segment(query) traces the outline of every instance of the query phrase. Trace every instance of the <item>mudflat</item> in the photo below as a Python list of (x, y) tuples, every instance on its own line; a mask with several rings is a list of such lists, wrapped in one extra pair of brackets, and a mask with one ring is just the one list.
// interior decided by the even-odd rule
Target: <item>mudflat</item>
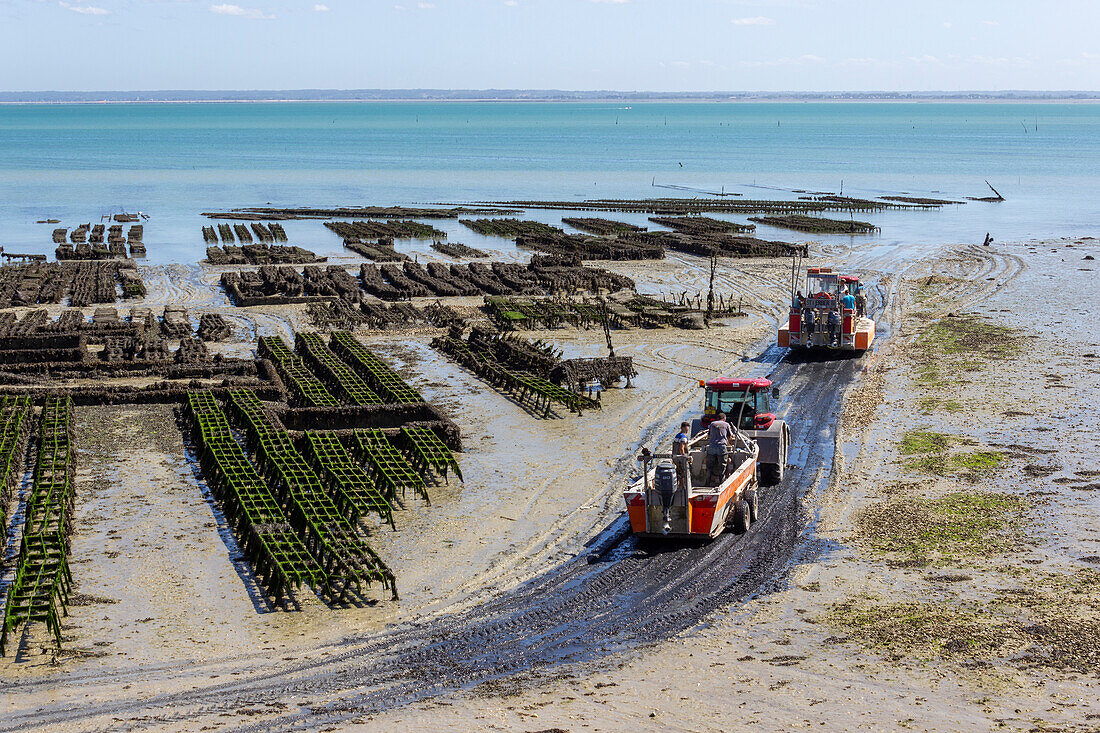
[[(77, 406), (73, 418), (77, 493), (71, 551), (74, 582), (61, 653), (39, 627), (3, 662), (4, 716), (11, 729), (389, 728), (546, 730), (766, 727), (1087, 729), (1096, 710), (1096, 468), (1097, 344), (1086, 333), (1095, 239), (951, 246), (929, 256), (813, 245), (807, 260), (861, 273), (881, 330), (876, 352), (849, 360), (792, 359), (768, 345), (787, 302), (790, 264), (766, 259), (719, 260), (715, 288), (739, 295), (746, 313), (707, 330), (635, 329), (614, 332), (616, 355), (631, 356), (639, 373), (631, 389), (604, 390), (601, 411), (543, 420), (429, 346), (438, 328), (356, 333), (462, 429), (462, 482), (451, 479), (395, 515), (397, 531), (368, 518), (363, 529), (399, 578), (401, 601), (369, 595), (357, 605), (336, 607), (309, 593), (295, 593), (291, 609), (274, 608), (263, 597), (170, 405)], [(668, 440), (680, 420), (699, 411), (701, 377), (770, 374), (783, 391), (780, 412), (795, 432), (787, 480), (761, 495), (761, 521), (745, 536), (726, 534), (711, 544), (664, 548), (638, 544), (624, 532), (620, 490), (636, 468), (636, 448)], [(305, 305), (229, 308), (212, 267), (143, 266), (147, 305), (182, 304), (196, 313), (221, 313), (235, 330), (217, 353), (248, 357), (257, 334), (292, 335), (311, 326)], [(710, 275), (706, 259), (672, 253), (662, 261), (600, 263), (658, 293), (701, 290)], [(599, 328), (520, 332), (552, 344), (570, 357), (602, 355), (607, 348)], [(1055, 280), (1065, 298), (1038, 297)]]

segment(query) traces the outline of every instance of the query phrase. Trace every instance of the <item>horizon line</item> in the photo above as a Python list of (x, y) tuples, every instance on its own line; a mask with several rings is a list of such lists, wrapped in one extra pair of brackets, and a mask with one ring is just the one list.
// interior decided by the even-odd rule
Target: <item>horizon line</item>
[(474, 101), (638, 100), (731, 100), (776, 99), (827, 100), (831, 99), (898, 100), (970, 99), (1005, 100), (1100, 100), (1100, 90), (930, 90), (926, 91), (852, 90), (807, 91), (787, 90), (761, 91), (707, 91), (589, 90), (498, 88), (425, 88), (374, 88), (352, 89), (320, 88), (270, 89), (220, 89), (68, 90), (0, 91), (0, 102), (58, 102), (227, 101)]

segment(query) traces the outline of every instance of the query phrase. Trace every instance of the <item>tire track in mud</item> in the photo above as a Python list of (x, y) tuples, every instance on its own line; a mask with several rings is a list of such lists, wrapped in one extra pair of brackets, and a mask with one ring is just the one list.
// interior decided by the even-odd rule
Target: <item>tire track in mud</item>
[[(978, 307), (985, 300), (1007, 287), (1027, 269), (1026, 261), (1021, 257), (984, 246), (972, 245), (958, 252), (932, 260), (927, 269), (921, 269), (927, 261), (916, 261), (900, 268), (892, 275), (891, 291), (887, 301), (885, 324), (894, 332), (903, 324), (902, 304), (913, 299), (907, 294), (929, 276), (938, 276), (949, 279), (947, 283), (937, 283), (938, 291), (921, 304), (931, 318), (942, 318), (951, 312)], [(918, 335), (906, 334), (906, 342), (911, 342)]]
[[(801, 509), (802, 497), (825, 486), (832, 462), (836, 413), (844, 390), (864, 360), (845, 361), (778, 365), (772, 376), (787, 394), (786, 416), (796, 426), (790, 461), (795, 467), (782, 485), (761, 491), (760, 519), (745, 536), (725, 535), (704, 546), (639, 547), (631, 537), (619, 541), (597, 561), (580, 556), (474, 607), (348, 639), (289, 663), (254, 658), (190, 668), (167, 665), (148, 672), (161, 681), (174, 680), (186, 691), (118, 697), (117, 686), (142, 680), (142, 672), (127, 672), (103, 678), (99, 693), (76, 703), (59, 694), (56, 681), (11, 685), (10, 692), (51, 701), (38, 709), (11, 717), (10, 730), (50, 727), (111, 730), (218, 719), (242, 707), (273, 699), (291, 705), (283, 716), (256, 721), (250, 729), (310, 729), (479, 684), (532, 673), (560, 674), (570, 667), (595, 663), (611, 654), (658, 642), (702, 622), (709, 614), (761, 592), (799, 555), (808, 522)], [(209, 684), (209, 672), (248, 669), (244, 681)], [(661, 401), (664, 408), (677, 401), (671, 394)], [(603, 535), (595, 540), (604, 545), (612, 538)], [(619, 495), (612, 490), (607, 500), (614, 503)], [(652, 354), (662, 362), (670, 358), (664, 354)]]
[[(549, 550), (561, 547), (572, 536), (567, 533), (569, 525), (578, 517), (590, 513), (591, 507), (600, 506), (599, 518), (590, 531), (597, 531), (599, 526), (606, 525), (609, 513), (621, 515), (621, 495), (616, 490), (635, 466), (635, 450), (615, 460), (607, 481), (594, 483), (591, 492), (574, 508), (560, 517), (517, 548), (514, 553), (519, 559), (498, 562), (457, 589), (464, 592), (483, 591), (498, 580), (506, 580), (509, 573), (514, 575), (518, 563), (528, 563), (534, 559), (537, 551), (544, 559)], [(642, 401), (635, 404), (632, 415), (648, 415), (645, 426), (635, 426), (638, 430), (637, 445), (651, 443), (658, 439), (683, 417), (684, 407), (698, 390), (696, 380), (701, 376), (728, 371), (730, 363), (709, 366), (689, 365), (693, 370), (689, 373), (663, 371), (685, 377), (684, 386), (648, 394)], [(632, 347), (635, 363), (641, 364), (644, 356), (653, 356), (658, 362), (685, 366), (685, 361), (671, 358), (662, 352), (667, 348), (679, 348), (675, 346), (644, 345)], [(555, 475), (538, 482), (537, 486), (544, 487), (559, 479)], [(619, 420), (611, 429), (622, 429), (625, 425)], [(719, 348), (722, 353), (742, 353)], [(686, 346), (700, 346), (692, 342), (684, 342)], [(654, 365), (646, 363), (645, 369), (654, 369)], [(524, 573), (528, 578), (535, 573)], [(540, 567), (536, 572), (544, 572)]]
[[(708, 544), (640, 545), (631, 536), (620, 541), (599, 559), (582, 555), (472, 608), (352, 639), (294, 663), (268, 666), (243, 680), (136, 699), (67, 700), (54, 681), (12, 685), (8, 692), (49, 702), (9, 720), (9, 731), (47, 726), (115, 730), (213, 718), (261, 700), (277, 700), (290, 706), (285, 714), (253, 723), (249, 730), (311, 729), (483, 683), (529, 673), (556, 674), (571, 666), (595, 663), (610, 654), (654, 643), (697, 625), (711, 613), (755, 595), (780, 576), (799, 551), (808, 522), (801, 505), (803, 495), (824, 487), (834, 453), (834, 426), (843, 391), (862, 366), (862, 359), (778, 364), (772, 376), (788, 396), (786, 414), (795, 429), (790, 461), (795, 466), (781, 485), (761, 490), (760, 518), (746, 535), (724, 534)], [(199, 682), (192, 669), (164, 672), (187, 682)]]
[[(1006, 287), (1028, 268), (1024, 258), (983, 246), (973, 245), (963, 250), (959, 256), (968, 259), (946, 258), (935, 261), (934, 268), (935, 273), (962, 278), (965, 282), (957, 288), (958, 298), (951, 306), (956, 307), (970, 307), (993, 295)], [(973, 263), (971, 271), (967, 271), (961, 267), (952, 270), (952, 265), (967, 265)]]

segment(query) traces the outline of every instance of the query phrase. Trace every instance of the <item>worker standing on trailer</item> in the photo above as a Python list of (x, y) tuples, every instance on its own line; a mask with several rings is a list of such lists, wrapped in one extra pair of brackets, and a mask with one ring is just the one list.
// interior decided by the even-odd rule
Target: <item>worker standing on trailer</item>
[[(732, 429), (726, 419), (725, 412), (719, 412), (709, 426), (707, 455), (708, 485), (715, 486), (721, 483), (725, 476), (726, 459), (732, 433)], [(717, 482), (713, 479), (717, 478)]]
[(857, 316), (862, 317), (865, 315), (866, 309), (866, 298), (862, 283), (857, 283), (855, 299)]
[(800, 310), (803, 308), (804, 300), (803, 294), (799, 290), (793, 300), (792, 305), (794, 309)]
[(855, 310), (856, 306), (856, 298), (849, 292), (844, 295), (842, 299), (842, 304), (845, 309)]
[(688, 447), (690, 439), (690, 424), (687, 422), (682, 422), (680, 426), (680, 432), (673, 438), (672, 453), (673, 459), (676, 469), (679, 489), (687, 488), (687, 475), (689, 463), (689, 452)]
[(840, 341), (841, 319), (839, 313), (835, 310), (830, 310), (828, 317), (828, 331), (830, 335), (831, 343), (834, 345), (838, 345)]

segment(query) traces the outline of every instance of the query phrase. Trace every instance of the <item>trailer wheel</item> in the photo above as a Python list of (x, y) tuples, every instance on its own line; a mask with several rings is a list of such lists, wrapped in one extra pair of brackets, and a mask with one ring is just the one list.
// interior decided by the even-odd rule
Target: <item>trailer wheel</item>
[(748, 505), (751, 523), (758, 521), (758, 494), (756, 489), (748, 489), (745, 494), (745, 500)]
[(739, 534), (743, 534), (747, 532), (751, 523), (751, 510), (748, 503), (742, 499), (735, 504), (733, 526), (735, 532)]

